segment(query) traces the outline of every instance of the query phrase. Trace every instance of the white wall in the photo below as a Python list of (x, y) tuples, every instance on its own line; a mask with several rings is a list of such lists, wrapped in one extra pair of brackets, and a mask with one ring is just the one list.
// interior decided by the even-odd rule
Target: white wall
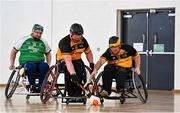
[[(43, 25), (45, 29), (44, 32), (43, 36), (50, 44), (51, 42), (51, 0), (30, 0), (26, 1), (20, 0), (4, 0), (2, 1), (1, 2), (1, 11), (2, 13), (0, 15), (2, 19), (2, 27), (0, 33), (1, 31), (1, 40), (2, 52), (0, 53), (2, 58), (0, 62), (1, 67), (2, 71), (0, 74), (1, 77), (0, 82), (1, 83), (6, 83), (9, 76), (10, 71), (8, 70), (9, 64), (9, 55), (14, 43), (20, 38), (24, 36), (30, 35), (33, 25), (37, 23)], [(18, 59), (16, 59), (16, 65), (18, 65)]]
[[(52, 41), (53, 59), (55, 54), (59, 40), (69, 33), (69, 28), (72, 23), (77, 22), (82, 24), (84, 28), (85, 32), (84, 36), (86, 37), (94, 53), (95, 61), (97, 61), (99, 57), (106, 48), (107, 46), (108, 38), (113, 35), (116, 35), (116, 17), (117, 9), (139, 9), (176, 7), (176, 22), (175, 41), (176, 39), (175, 46), (175, 53), (176, 51), (175, 60), (175, 89), (180, 89), (180, 76), (177, 74), (180, 73), (180, 59), (177, 58), (180, 57), (180, 44), (179, 46), (180, 40), (180, 25), (180, 4), (178, 0), (118, 0), (53, 0), (53, 6), (50, 2), (50, 0), (28, 0), (28, 2), (21, 1), (17, 2), (19, 0), (5, 1), (2, 2), (3, 8), (3, 12), (0, 16), (4, 17), (3, 18), (3, 29), (1, 38), (5, 37), (9, 40), (8, 44), (3, 44), (3, 50), (2, 57), (6, 59), (3, 63), (5, 65), (1, 74), (1, 75), (8, 75), (8, 71), (7, 69), (9, 62), (8, 58), (10, 54), (5, 51), (9, 51), (12, 46), (12, 41), (17, 40), (17, 37), (20, 37), (29, 33), (31, 29), (32, 24), (38, 22), (43, 24), (47, 30), (43, 36), (50, 37), (51, 35), (51, 31), (52, 29), (52, 40), (47, 40), (50, 42)], [(3, 77), (0, 83), (4, 83), (8, 77)], [(6, 25), (11, 26), (10, 30), (7, 31), (8, 27)], [(51, 14), (51, 4), (53, 9)], [(37, 18), (31, 16), (35, 14)], [(101, 48), (98, 53), (97, 48)], [(12, 10), (17, 13), (13, 14)], [(51, 16), (52, 17), (52, 25), (51, 23)], [(19, 19), (21, 21), (15, 21)], [(22, 20), (21, 18), (25, 18)]]
[[(2, 25), (2, 21), (1, 17), (2, 19), (1, 15), (0, 16), (0, 81), (2, 78), (2, 70), (1, 72), (2, 68), (2, 38), (1, 33)], [(1, 13), (2, 7), (1, 9), (2, 5), (1, 7), (1, 1), (0, 4), (0, 14), (1, 14)]]
[[(180, 89), (180, 78), (178, 75), (180, 71), (178, 67), (180, 67), (180, 61), (177, 57), (180, 56), (179, 42), (180, 40), (178, 37), (180, 36), (180, 32), (178, 32), (180, 29), (179, 25), (180, 23), (180, 9), (179, 11), (180, 6), (178, 0), (153, 0), (155, 1), (149, 0), (116, 0), (91, 0), (87, 1), (81, 0), (75, 1), (71, 0), (65, 1), (54, 0), (53, 5), (53, 32), (53, 48), (56, 48), (58, 42), (64, 35), (68, 34), (69, 28), (69, 27), (72, 23), (77, 22), (81, 23), (84, 27), (85, 29), (85, 33), (84, 35), (87, 39), (92, 47), (93, 53), (94, 53), (95, 61), (97, 61), (102, 52), (106, 49), (109, 36), (116, 35), (116, 17), (117, 9), (137, 9), (158, 8), (176, 7), (176, 28), (175, 39), (176, 37), (175, 50), (176, 53), (175, 58), (175, 89)], [(100, 52), (96, 51), (99, 46), (100, 48)]]

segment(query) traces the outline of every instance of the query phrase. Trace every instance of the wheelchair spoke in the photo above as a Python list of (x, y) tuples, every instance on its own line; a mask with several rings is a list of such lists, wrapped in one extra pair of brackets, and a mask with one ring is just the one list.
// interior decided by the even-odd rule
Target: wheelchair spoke
[(58, 71), (57, 72), (56, 65), (53, 65), (49, 70), (47, 74), (46, 75), (45, 79), (44, 79), (41, 91), (41, 95), (40, 96), (42, 103), (46, 103), (49, 99), (50, 98), (54, 95), (52, 95), (57, 79), (58, 78), (55, 78), (59, 76), (56, 76)]
[(142, 103), (146, 103), (147, 97), (147, 91), (145, 86), (144, 83), (142, 76), (140, 75), (136, 76), (138, 75), (134, 75), (133, 78), (133, 82), (136, 90), (137, 96), (141, 101)]

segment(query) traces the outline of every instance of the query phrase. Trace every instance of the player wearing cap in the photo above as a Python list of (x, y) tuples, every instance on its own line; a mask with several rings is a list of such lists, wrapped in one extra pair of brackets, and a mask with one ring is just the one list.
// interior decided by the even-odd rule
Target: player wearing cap
[[(50, 52), (51, 50), (48, 44), (45, 40), (41, 38), (43, 31), (43, 26), (39, 25), (40, 24), (35, 24), (33, 27), (31, 34), (22, 38), (19, 40), (17, 42), (13, 47), (12, 51), (11, 49), (10, 60), (10, 64), (9, 69), (13, 69), (15, 67), (14, 64), (17, 52), (20, 51), (19, 62), (25, 69), (26, 70), (26, 74), (28, 77), (28, 78), (30, 85), (30, 91), (33, 92), (39, 92), (43, 81), (46, 74), (49, 68), (49, 66), (51, 62), (51, 54)], [(38, 78), (39, 80), (39, 85), (38, 89), (35, 89), (35, 79)], [(48, 62), (45, 62), (45, 58), (46, 56), (46, 61)]]
[(141, 74), (140, 73), (140, 56), (136, 50), (131, 46), (126, 44), (121, 44), (120, 38), (116, 36), (112, 36), (109, 40), (109, 47), (102, 55), (99, 60), (96, 64), (94, 70), (91, 75), (94, 77), (101, 66), (107, 61), (107, 65), (104, 68), (104, 72), (102, 76), (103, 88), (103, 89), (100, 93), (101, 96), (106, 97), (111, 94), (112, 80), (114, 77), (116, 80), (116, 88), (118, 92), (123, 89), (124, 85), (124, 81), (127, 77), (127, 76), (130, 72), (133, 65), (133, 59), (135, 60), (136, 70), (137, 75)]
[(82, 26), (80, 25), (82, 24), (75, 23), (71, 25), (70, 30), (70, 34), (66, 36), (59, 41), (59, 45), (57, 55), (57, 61), (60, 62), (60, 66), (64, 68), (63, 69), (65, 72), (65, 81), (66, 87), (68, 94), (68, 96), (80, 96), (82, 95), (82, 91), (80, 87), (78, 86), (79, 82), (81, 84), (86, 82), (86, 73), (84, 63), (82, 59), (81, 58), (81, 54), (84, 52), (89, 63), (91, 69), (94, 69), (93, 56), (92, 52), (89, 45), (87, 41), (83, 36), (84, 31)]

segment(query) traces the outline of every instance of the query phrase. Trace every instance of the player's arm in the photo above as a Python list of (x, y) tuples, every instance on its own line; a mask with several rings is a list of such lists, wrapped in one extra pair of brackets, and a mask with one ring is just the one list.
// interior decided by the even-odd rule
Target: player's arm
[(93, 60), (93, 55), (91, 50), (89, 48), (89, 50), (85, 52), (86, 56), (87, 59), (89, 63), (94, 63)]
[(135, 70), (138, 76), (139, 75), (141, 74), (140, 69), (141, 59), (139, 54), (137, 52), (137, 55), (135, 57), (135, 62), (136, 68)]
[(62, 56), (63, 60), (64, 59), (67, 69), (71, 76), (72, 75), (76, 75), (76, 73), (72, 62), (71, 49), (70, 44), (70, 40), (67, 39), (69, 38), (65, 38), (59, 42), (59, 48), (61, 52)]
[(76, 73), (74, 67), (72, 63), (72, 59), (71, 55), (63, 55), (63, 58), (66, 64), (67, 69), (71, 76), (72, 75), (76, 75)]
[(106, 62), (108, 57), (109, 57), (110, 54), (108, 50), (107, 49), (105, 53), (103, 53), (103, 54), (95, 65), (94, 69), (91, 75), (93, 77), (95, 77), (98, 71), (102, 65)]
[(107, 61), (100, 59), (95, 65), (95, 69), (98, 71), (102, 65)]
[(16, 56), (16, 54), (18, 51), (13, 48), (11, 51), (10, 56), (10, 64), (9, 69), (11, 70), (15, 68), (14, 64)]
[(49, 52), (45, 54), (46, 58), (46, 60), (49, 66), (51, 65), (51, 53)]
[(134, 58), (135, 62), (135, 67), (136, 65), (135, 70), (136, 74), (139, 75), (141, 74), (140, 69), (140, 65), (141, 61), (140, 56), (137, 50), (131, 46), (129, 45), (126, 46), (128, 47), (131, 54)]

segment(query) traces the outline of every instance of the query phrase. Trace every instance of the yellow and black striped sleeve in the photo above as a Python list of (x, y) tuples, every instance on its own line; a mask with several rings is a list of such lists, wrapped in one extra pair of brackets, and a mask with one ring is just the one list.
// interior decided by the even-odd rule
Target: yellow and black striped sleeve
[(85, 49), (84, 52), (87, 53), (90, 51), (90, 47), (86, 39), (83, 37), (83, 41), (82, 39)]
[(111, 55), (110, 51), (109, 50), (108, 48), (102, 55), (101, 54), (100, 60), (104, 61), (108, 61)]
[(131, 56), (135, 57), (139, 56), (139, 54), (135, 48), (130, 45), (124, 44), (122, 46), (121, 44), (121, 49), (122, 49), (128, 52), (129, 56)]
[(61, 40), (60, 40), (59, 44), (59, 48), (61, 52), (62, 55), (70, 55), (71, 53), (70, 39), (70, 37), (66, 36), (66, 37)]

